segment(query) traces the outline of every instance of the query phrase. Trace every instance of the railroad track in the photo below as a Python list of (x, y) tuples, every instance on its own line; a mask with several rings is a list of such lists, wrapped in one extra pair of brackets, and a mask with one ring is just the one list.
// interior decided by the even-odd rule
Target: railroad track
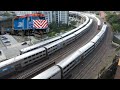
[[(70, 44), (66, 47), (65, 47), (62, 49), (58, 51), (54, 54), (51, 55), (49, 59), (50, 60), (46, 60), (43, 62), (43, 66), (46, 66), (46, 64), (48, 61), (52, 62), (56, 62), (55, 63), (59, 61), (59, 60), (63, 60), (60, 58), (65, 58), (65, 56), (66, 56), (73, 52), (77, 49), (78, 49), (79, 46), (80, 48), (81, 42), (83, 45), (84, 40), (85, 40), (88, 39), (89, 41), (90, 38), (87, 38), (91, 35), (89, 34), (93, 34), (93, 32), (89, 32), (92, 30), (93, 30), (94, 26), (95, 25), (93, 25), (90, 30), (87, 31), (90, 33), (87, 33), (83, 34), (87, 37), (82, 38), (83, 40), (81, 41), (82, 40), (77, 40), (74, 42), (73, 43), (75, 44)], [(41, 63), (37, 65), (36, 66), (31, 68), (28, 70), (26, 70), (26, 71), (19, 74), (11, 78), (15, 78), (22, 79), (28, 78), (36, 74), (34, 74), (34, 73), (38, 74), (36, 73), (41, 72), (44, 70), (40, 68), (42, 67), (38, 67), (42, 64)], [(99, 33), (98, 32), (94, 32), (94, 34), (91, 38), (92, 38), (97, 34), (95, 33)], [(95, 24), (94, 22), (93, 24)], [(52, 65), (54, 65), (53, 63)]]
[[(79, 79), (86, 75), (89, 70), (91, 69), (99, 63), (102, 61), (100, 59), (99, 61), (94, 59), (97, 57), (95, 56), (90, 60), (93, 60), (89, 62), (86, 66), (80, 73), (77, 77), (76, 79)], [(100, 49), (96, 54), (100, 53), (98, 54), (105, 54), (105, 51), (108, 49), (105, 48), (104, 51), (101, 52)], [(100, 56), (96, 58), (102, 59), (102, 57)], [(105, 46), (101, 47), (104, 48)], [(86, 70), (86, 68), (87, 68), (87, 69)], [(93, 70), (94, 70), (94, 69), (93, 68)]]
[[(85, 66), (75, 77), (73, 77), (73, 79), (79, 79), (85, 77), (85, 75), (88, 75), (88, 73), (91, 73), (91, 70), (94, 71), (95, 69), (92, 68), (95, 68), (95, 67), (97, 64), (100, 64), (102, 62), (102, 59), (103, 57), (102, 56), (104, 56), (105, 53), (106, 53), (106, 50), (108, 50), (108, 47), (106, 47), (107, 46), (107, 41), (109, 37), (109, 35), (107, 34), (107, 32), (106, 32), (107, 36), (104, 39), (106, 39), (102, 42), (102, 47), (100, 47), (101, 46), (101, 42), (99, 47), (101, 48), (95, 53), (96, 55), (91, 59), (89, 61), (88, 60), (86, 64), (84, 64)], [(101, 55), (97, 57), (97, 59), (95, 59), (96, 57), (97, 53), (98, 55)], [(101, 52), (101, 49), (102, 49), (102, 52)], [(91, 61), (91, 60), (93, 60)], [(90, 70), (90, 69), (92, 69)], [(90, 75), (89, 76), (90, 77)], [(105, 43), (104, 42), (105, 42)], [(104, 43), (104, 44), (103, 43)], [(92, 53), (91, 53), (92, 54)], [(87, 60), (87, 59), (86, 59)], [(85, 62), (85, 61), (84, 61)]]
[(39, 72), (43, 71), (48, 68), (55, 64), (55, 62), (53, 61), (47, 61), (46, 63), (39, 66), (39, 65), (36, 66), (31, 69), (33, 70), (30, 69), (25, 72), (22, 73), (15, 77), (9, 78), (12, 79), (28, 79), (32, 77), (34, 75), (36, 75), (36, 73), (41, 73)]
[[(84, 45), (91, 40), (91, 38), (93, 38), (98, 32), (94, 32), (94, 33), (92, 33), (93, 27), (90, 30), (88, 30), (88, 32), (83, 35), (81, 40), (77, 40), (71, 44), (69, 44), (67, 47), (65, 47), (59, 51), (58, 51), (59, 52), (53, 55), (57, 55), (57, 57), (54, 56), (51, 58), (54, 59), (56, 63), (60, 62), (60, 60), (64, 59), (66, 57), (78, 49), (78, 48), (82, 47)], [(90, 34), (93, 34), (93, 36), (89, 38), (88, 37), (90, 36)], [(86, 42), (83, 41), (86, 40)], [(73, 43), (75, 43), (73, 44)], [(81, 43), (83, 43), (81, 44)], [(64, 53), (63, 53), (64, 52)], [(57, 54), (58, 54), (58, 55)]]
[[(105, 39), (105, 44), (103, 44), (103, 46), (106, 46), (102, 48), (102, 50), (99, 51), (102, 51), (101, 57), (99, 57), (96, 59), (98, 61), (99, 60), (101, 61), (96, 64), (96, 65), (92, 65), (91, 70), (89, 69), (86, 73), (82, 78), (92, 78), (92, 77), (95, 77), (91, 74), (90, 73), (95, 71), (95, 74), (97, 72), (99, 73), (99, 72), (103, 67), (102, 68), (98, 67), (98, 70), (96, 69), (96, 66), (105, 66), (105, 62), (107, 62), (107, 60), (104, 59), (108, 53), (109, 51), (110, 44), (111, 42), (109, 41), (110, 40), (110, 37), (112, 34), (110, 31), (108, 32), (106, 39)], [(104, 49), (106, 49), (105, 51)], [(94, 70), (97, 70), (97, 71)], [(98, 54), (99, 55), (99, 54)], [(96, 74), (95, 75), (96, 75)], [(89, 76), (88, 76), (89, 75)]]

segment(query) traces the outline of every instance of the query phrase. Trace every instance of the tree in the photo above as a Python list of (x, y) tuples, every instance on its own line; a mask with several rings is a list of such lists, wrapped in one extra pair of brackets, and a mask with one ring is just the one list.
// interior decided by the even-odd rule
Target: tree
[(11, 14), (7, 12), (6, 12), (2, 15), (7, 16), (11, 16)]
[(72, 21), (70, 22), (72, 26), (76, 25), (76, 21)]
[(56, 29), (58, 26), (56, 22), (53, 22), (49, 24), (49, 28), (52, 29)]
[(112, 24), (112, 27), (115, 32), (119, 31), (120, 33), (120, 28), (119, 24)]

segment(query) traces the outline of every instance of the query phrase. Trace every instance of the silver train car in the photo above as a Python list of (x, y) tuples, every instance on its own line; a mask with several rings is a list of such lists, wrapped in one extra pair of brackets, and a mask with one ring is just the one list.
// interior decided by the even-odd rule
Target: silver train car
[[(65, 37), (77, 31), (82, 28), (89, 23), (90, 20), (87, 16), (83, 15), (82, 16), (86, 18), (86, 21), (81, 25), (74, 29), (70, 31), (69, 31), (62, 35), (62, 37), (60, 36), (47, 40), (41, 42), (37, 44), (24, 48), (20, 50), (20, 55), (28, 52), (39, 48), (44, 46), (45, 45), (49, 44), (58, 40), (60, 40), (60, 39)], [(80, 15), (80, 14), (79, 13), (79, 15)]]
[(86, 13), (80, 12), (88, 16), (89, 17), (95, 18), (96, 22), (97, 20), (98, 30), (100, 30), (101, 29), (102, 23), (98, 17), (94, 14), (90, 13), (92, 14), (88, 13)]
[(52, 67), (38, 75), (32, 78), (34, 79), (38, 78), (43, 79), (61, 79), (61, 71), (59, 67), (57, 66), (52, 66)]
[(88, 31), (90, 26), (92, 25), (93, 21), (93, 19), (90, 19), (90, 22), (85, 26), (87, 27), (83, 27), (83, 28), (79, 30), (74, 33), (76, 38), (77, 39), (83, 35)]
[(48, 40), (43, 41), (34, 45), (24, 48), (20, 50), (20, 55), (28, 52), (39, 48), (51, 43), (61, 39), (63, 37), (59, 36)]
[[(32, 78), (30, 79), (63, 79), (72, 69), (82, 61), (83, 61), (83, 59), (89, 55), (91, 52), (92, 54), (92, 52), (100, 42), (102, 39), (103, 41), (103, 38), (105, 34), (107, 29), (107, 25), (103, 25), (103, 26), (100, 32), (89, 42), (78, 50), (73, 53), (67, 57), (57, 64), (52, 67), (56, 66), (56, 69), (58, 70), (54, 71), (54, 68), (49, 68), (51, 69), (46, 70), (43, 72)], [(51, 72), (52, 71), (54, 72)]]
[[(39, 48), (29, 52), (23, 54), (16, 57), (0, 63), (0, 77), (5, 76), (3, 75), (7, 75), (9, 74), (17, 71), (21, 71), (24, 67), (30, 64), (31, 64), (36, 61), (41, 61), (41, 59), (48, 57), (49, 57), (49, 55), (53, 53), (63, 47), (69, 44), (75, 40), (75, 34), (72, 34), (64, 38), (49, 44), (44, 46), (44, 47)], [(86, 29), (90, 27), (88, 26), (84, 26), (87, 28), (84, 28), (84, 30), (82, 32), (85, 30), (88, 30)], [(92, 19), (91, 21), (90, 19), (91, 22), (87, 23), (90, 25), (92, 24)], [(10, 67), (9, 69), (7, 68)]]
[(40, 48), (33, 51), (34, 52), (29, 52), (21, 55), (14, 58), (12, 58), (3, 62), (0, 63), (0, 77), (4, 76), (5, 75), (9, 74), (16, 71), (19, 71), (24, 67), (30, 64), (31, 63), (32, 63), (41, 59), (44, 57), (46, 57), (46, 49), (44, 48)]

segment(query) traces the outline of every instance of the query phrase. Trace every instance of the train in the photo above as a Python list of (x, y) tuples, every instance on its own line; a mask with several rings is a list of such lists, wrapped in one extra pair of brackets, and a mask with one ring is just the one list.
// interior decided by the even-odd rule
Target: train
[[(94, 18), (97, 22), (98, 26), (98, 30), (102, 29), (101, 28), (101, 24), (102, 24), (100, 20), (97, 16), (97, 15), (90, 13), (88, 13), (80, 12), (82, 14), (86, 15), (86, 16)], [(79, 12), (72, 11), (69, 12), (72, 13), (77, 13)]]
[[(21, 30), (26, 30), (39, 29), (47, 29), (48, 27), (48, 23), (46, 19), (45, 20), (45, 15), (40, 13), (37, 13), (33, 14), (28, 14), (21, 16), (16, 16), (14, 19), (14, 26), (13, 26), (15, 31), (18, 30), (18, 31)], [(41, 21), (43, 23), (41, 27), (39, 24), (41, 24)]]
[[(87, 16), (83, 15), (81, 16), (85, 17), (86, 21), (82, 24), (76, 28), (68, 32), (67, 32), (60, 36), (58, 36), (54, 38), (47, 40), (41, 42), (31, 46), (24, 48), (20, 50), (20, 55), (28, 52), (39, 48), (51, 43), (61, 39), (73, 33), (78, 31), (82, 28), (86, 26), (90, 21), (90, 20)], [(81, 15), (79, 12), (78, 15)], [(74, 13), (74, 12), (73, 11), (73, 13)]]
[[(31, 46), (24, 48), (20, 50), (20, 55), (28, 52), (39, 48), (44, 46), (45, 45), (49, 44), (55, 41), (60, 40), (60, 39), (65, 37), (71, 34), (76, 32), (77, 34), (77, 31), (80, 31), (78, 30), (84, 27), (89, 23), (90, 19), (86, 16), (80, 13), (81, 12), (77, 12), (73, 11), (75, 12), (71, 11), (70, 10), (70, 14), (76, 13), (74, 14), (80, 15), (86, 18), (86, 21), (78, 27), (66, 33), (61, 36), (57, 36), (57, 37), (47, 40), (41, 42)], [(98, 28), (99, 30), (101, 26), (101, 23), (99, 19), (95, 16), (91, 16), (97, 20)], [(90, 16), (92, 15), (87, 15)]]
[(12, 58), (3, 62), (0, 63), (0, 78), (1, 78), (12, 73), (21, 71), (24, 68), (29, 65), (33, 63), (33, 62), (40, 61), (44, 58), (48, 57), (53, 53), (62, 48), (71, 43), (77, 39), (79, 39), (77, 38), (81, 36), (86, 32), (87, 32), (92, 25), (93, 21), (93, 19), (90, 19), (90, 21), (86, 26), (81, 29), (80, 29), (74, 33), (69, 35), (65, 37), (64, 36), (64, 35), (61, 36), (65, 38), (62, 38), (59, 40), (53, 42), (42, 47), (28, 52), (18, 56), (14, 58)]
[(101, 31), (90, 41), (85, 45), (84, 46), (80, 48), (76, 51), (61, 61), (50, 68), (46, 70), (32, 78), (30, 79), (64, 79), (70, 71), (82, 61), (91, 53), (92, 53), (99, 44), (103, 39), (105, 35), (105, 34), (107, 31), (107, 25), (105, 24), (103, 24)]

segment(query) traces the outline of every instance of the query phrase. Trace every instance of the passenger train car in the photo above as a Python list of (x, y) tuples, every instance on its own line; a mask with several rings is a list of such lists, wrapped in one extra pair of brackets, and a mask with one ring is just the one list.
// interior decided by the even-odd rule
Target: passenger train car
[(59, 36), (54, 38), (53, 38), (49, 40), (46, 40), (31, 46), (24, 48), (20, 50), (20, 55), (28, 52), (39, 48), (51, 43), (61, 39), (61, 36)]
[(70, 11), (70, 13), (80, 13), (85, 15), (89, 17), (95, 18), (96, 22), (97, 20), (98, 30), (102, 29), (101, 28), (102, 24), (100, 20), (97, 16), (96, 14), (88, 13), (80, 12)]
[(72, 54), (67, 57), (60, 62), (49, 69), (32, 78), (33, 79), (63, 79), (72, 69), (82, 61), (83, 61), (83, 59), (91, 53), (103, 39), (104, 36), (107, 30), (107, 26), (108, 25), (104, 24), (100, 32), (89, 42), (78, 50), (76, 51)]
[[(77, 15), (80, 15), (84, 17), (85, 17), (86, 21), (82, 24), (76, 28), (63, 34), (64, 35), (58, 36), (57, 37), (47, 40), (43, 41), (37, 44), (24, 48), (20, 50), (20, 55), (28, 52), (39, 48), (51, 43), (61, 39), (62, 38), (66, 37), (71, 34), (77, 31), (78, 31), (87, 25), (90, 21), (90, 20), (87, 16), (83, 15), (81, 15), (80, 13)], [(74, 13), (74, 12), (73, 11), (73, 13)], [(83, 28), (83, 30), (84, 30), (84, 29)], [(62, 37), (61, 38), (61, 36), (62, 36)]]
[[(44, 47), (39, 48), (29, 52), (23, 54), (11, 59), (5, 61), (0, 63), (0, 77), (5, 76), (3, 75), (7, 75), (9, 74), (17, 71), (21, 71), (24, 67), (32, 63), (37, 61), (41, 61), (41, 59), (48, 57), (50, 56), (48, 55), (50, 55), (61, 48), (67, 45), (76, 40), (76, 36), (73, 32), (73, 34), (67, 36), (61, 39), (56, 41), (44, 46)], [(81, 32), (83, 32), (84, 32), (90, 28), (92, 24), (93, 20), (91, 18), (90, 21), (84, 28), (84, 31), (82, 28), (82, 31), (81, 30), (80, 28), (81, 33), (80, 31), (78, 34), (82, 33), (83, 36), (84, 33)]]

